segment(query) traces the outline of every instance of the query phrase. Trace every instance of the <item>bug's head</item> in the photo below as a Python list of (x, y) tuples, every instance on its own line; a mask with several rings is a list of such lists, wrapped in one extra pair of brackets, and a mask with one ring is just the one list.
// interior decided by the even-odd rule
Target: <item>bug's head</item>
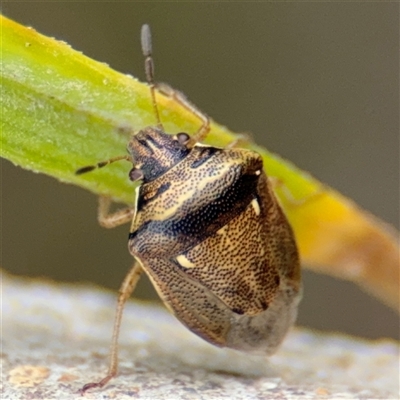
[(144, 182), (148, 182), (157, 178), (186, 157), (190, 150), (186, 145), (190, 138), (186, 133), (180, 133), (174, 136), (164, 133), (161, 129), (154, 127), (147, 127), (133, 136), (128, 145), (128, 150), (135, 168), (131, 172), (131, 180), (137, 180), (136, 175), (141, 174)]
[(129, 155), (119, 156), (113, 158), (80, 168), (75, 173), (79, 175), (92, 171), (98, 168), (102, 168), (116, 161), (125, 160), (133, 163), (134, 167), (130, 171), (129, 176), (132, 181), (137, 181), (142, 180), (146, 183), (155, 179), (182, 160), (190, 151), (194, 144), (194, 139), (191, 140), (188, 134), (182, 132), (172, 136), (165, 133), (160, 118), (155, 94), (154, 71), (152, 52), (150, 29), (148, 25), (143, 25), (141, 36), (143, 53), (145, 57), (145, 69), (147, 81), (150, 87), (150, 92), (155, 116), (157, 123), (157, 127), (150, 126), (139, 131), (137, 134), (133, 135), (127, 147)]

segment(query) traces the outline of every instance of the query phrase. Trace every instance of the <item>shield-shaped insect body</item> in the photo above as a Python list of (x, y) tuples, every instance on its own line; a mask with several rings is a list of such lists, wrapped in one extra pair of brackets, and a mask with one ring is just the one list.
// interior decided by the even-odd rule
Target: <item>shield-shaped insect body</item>
[[(98, 382), (84, 385), (82, 392), (90, 388), (104, 386), (117, 372), (117, 343), (123, 307), (135, 287), (142, 270), (148, 275), (165, 304), (182, 323), (202, 338), (218, 346), (267, 355), (274, 352), (295, 320), (301, 291), (299, 257), (293, 232), (273, 192), (259, 153), (234, 147), (222, 148), (201, 144), (210, 129), (209, 119), (187, 100), (183, 94), (165, 85), (155, 85), (153, 78), (154, 71), (149, 27), (145, 25), (142, 30), (142, 45), (145, 58), (145, 67), (158, 126), (143, 128), (129, 140), (127, 156), (118, 157), (76, 171), (83, 173), (122, 159), (132, 162), (133, 166), (129, 174), (130, 180), (138, 182), (135, 207), (122, 210), (112, 215), (107, 215), (109, 202), (101, 200), (98, 217), (102, 225), (110, 227), (132, 220), (128, 247), (136, 262), (121, 285), (114, 328), (110, 368), (107, 375)], [(191, 136), (185, 133), (170, 135), (165, 133), (159, 117), (155, 89), (159, 89), (196, 115), (202, 122), (198, 132)]]
[(136, 166), (142, 171), (143, 179), (138, 191), (135, 216), (129, 238), (129, 249), (148, 275), (168, 308), (191, 330), (212, 343), (241, 350), (271, 354), (276, 348), (296, 316), (299, 288), (299, 264), (297, 250), (292, 231), (268, 183), (260, 156), (252, 151), (241, 149), (224, 149), (196, 144), (189, 149), (175, 138), (155, 128), (148, 128), (139, 132), (129, 143), (129, 151)]

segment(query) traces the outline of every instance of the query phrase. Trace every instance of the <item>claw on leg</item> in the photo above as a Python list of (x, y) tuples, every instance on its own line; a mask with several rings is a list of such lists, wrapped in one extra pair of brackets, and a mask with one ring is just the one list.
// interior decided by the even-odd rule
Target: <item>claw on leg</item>
[(111, 379), (115, 377), (117, 371), (114, 372), (116, 373), (106, 375), (105, 377), (98, 382), (94, 382), (86, 384), (79, 390), (79, 393), (82, 395), (88, 390), (95, 388), (101, 388), (105, 386)]

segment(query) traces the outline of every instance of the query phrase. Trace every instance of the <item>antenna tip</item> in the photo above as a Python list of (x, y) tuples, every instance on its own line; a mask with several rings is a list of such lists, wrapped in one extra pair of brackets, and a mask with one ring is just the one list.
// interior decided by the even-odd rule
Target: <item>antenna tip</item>
[(95, 166), (86, 166), (84, 167), (83, 167), (75, 171), (76, 176), (77, 175), (80, 175), (94, 170), (97, 167)]
[(147, 24), (143, 24), (141, 30), (141, 40), (142, 50), (145, 57), (146, 57), (150, 56), (152, 52), (151, 35), (150, 26)]

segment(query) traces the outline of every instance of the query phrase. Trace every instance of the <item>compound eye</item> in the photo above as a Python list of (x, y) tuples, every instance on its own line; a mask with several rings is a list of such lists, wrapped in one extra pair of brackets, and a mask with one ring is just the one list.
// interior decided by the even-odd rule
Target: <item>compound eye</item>
[(143, 171), (139, 169), (132, 168), (129, 173), (129, 179), (134, 182), (135, 181), (142, 180), (144, 176), (143, 173)]
[(179, 143), (183, 145), (184, 145), (190, 140), (190, 136), (186, 133), (185, 132), (181, 132), (177, 134), (176, 133), (176, 137)]

